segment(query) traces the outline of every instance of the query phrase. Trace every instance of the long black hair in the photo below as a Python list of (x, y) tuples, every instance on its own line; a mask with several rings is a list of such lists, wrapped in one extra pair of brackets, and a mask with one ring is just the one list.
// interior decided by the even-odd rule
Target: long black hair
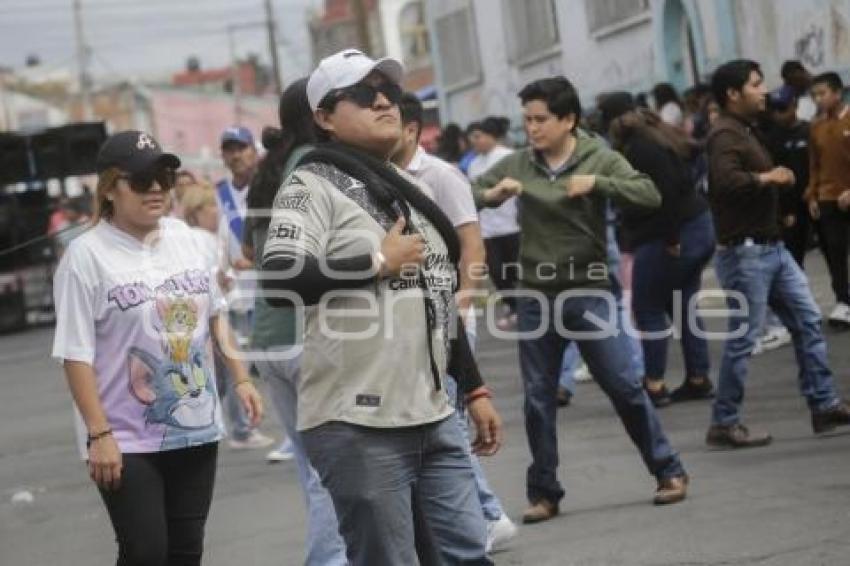
[[(278, 111), (280, 128), (266, 127), (262, 133), (262, 144), (269, 151), (260, 163), (257, 173), (252, 181), (247, 200), (248, 209), (266, 210), (271, 209), (276, 195), (283, 181), (283, 175), (286, 164), (294, 149), (305, 144), (314, 144), (317, 140), (316, 128), (306, 92), (307, 78), (302, 78), (292, 83), (285, 89), (280, 98)], [(256, 220), (268, 224), (269, 218), (263, 217)]]

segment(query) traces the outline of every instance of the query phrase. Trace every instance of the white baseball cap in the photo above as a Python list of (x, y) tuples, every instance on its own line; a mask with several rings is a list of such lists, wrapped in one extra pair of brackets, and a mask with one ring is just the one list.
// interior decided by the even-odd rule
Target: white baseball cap
[(322, 60), (309, 77), (306, 88), (308, 100), (311, 108), (315, 111), (324, 97), (329, 93), (337, 89), (348, 87), (358, 83), (374, 70), (380, 71), (391, 81), (396, 84), (400, 84), (404, 71), (403, 64), (394, 58), (386, 57), (376, 60), (371, 59), (361, 51), (354, 49), (346, 49)]

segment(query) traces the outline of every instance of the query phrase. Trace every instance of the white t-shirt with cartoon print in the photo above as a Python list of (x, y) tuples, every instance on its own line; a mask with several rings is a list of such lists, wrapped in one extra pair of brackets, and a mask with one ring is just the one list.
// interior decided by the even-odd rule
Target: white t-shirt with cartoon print
[[(120, 450), (125, 453), (145, 453), (189, 447), (221, 440), (224, 431), (217, 392), (210, 344), (209, 319), (224, 305), (197, 233), (180, 220), (162, 218), (157, 240), (144, 243), (103, 220), (71, 243), (53, 278), (57, 320), (52, 355), (56, 358), (86, 362), (94, 367), (100, 399)], [(86, 429), (79, 412), (75, 411), (78, 444), (82, 458), (87, 458)]]

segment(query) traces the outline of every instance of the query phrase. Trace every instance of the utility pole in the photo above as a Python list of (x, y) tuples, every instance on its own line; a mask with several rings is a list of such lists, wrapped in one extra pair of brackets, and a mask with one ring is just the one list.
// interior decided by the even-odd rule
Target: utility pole
[(76, 40), (76, 52), (78, 72), (78, 78), (83, 121), (87, 121), (91, 120), (93, 116), (91, 100), (91, 80), (88, 72), (90, 53), (90, 49), (85, 40), (83, 27), (82, 6), (82, 0), (73, 0), (74, 21)]
[(241, 110), (239, 64), (236, 51), (235, 40), (235, 36), (236, 26), (231, 25), (227, 27), (229, 47), (231, 60), (231, 87), (233, 103), (235, 125), (241, 125)]
[(273, 13), (272, 0), (265, 0), (265, 4), (266, 22), (270, 59), (272, 67), (275, 91), (279, 97), (282, 92), (282, 81), (280, 71), (279, 60), (277, 48), (276, 29), (276, 24)]
[(355, 20), (358, 41), (360, 49), (367, 55), (371, 55), (372, 46), (369, 25), (368, 13), (365, 5), (364, 0), (350, 0), (350, 7)]

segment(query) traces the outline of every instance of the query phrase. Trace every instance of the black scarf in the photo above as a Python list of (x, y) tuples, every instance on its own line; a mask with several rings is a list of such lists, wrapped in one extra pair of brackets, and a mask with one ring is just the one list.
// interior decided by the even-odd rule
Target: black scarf
[(456, 269), (460, 258), (460, 244), (454, 227), (440, 208), (414, 184), (403, 177), (388, 163), (350, 146), (336, 142), (328, 142), (319, 146), (300, 159), (299, 165), (310, 163), (326, 163), (334, 166), (350, 176), (364, 183), (369, 193), (391, 218), (397, 219), (399, 209), (407, 222), (405, 230), (409, 233), (413, 225), (410, 219), (410, 206), (414, 208), (427, 219), (437, 230), (445, 243), (451, 260)]

